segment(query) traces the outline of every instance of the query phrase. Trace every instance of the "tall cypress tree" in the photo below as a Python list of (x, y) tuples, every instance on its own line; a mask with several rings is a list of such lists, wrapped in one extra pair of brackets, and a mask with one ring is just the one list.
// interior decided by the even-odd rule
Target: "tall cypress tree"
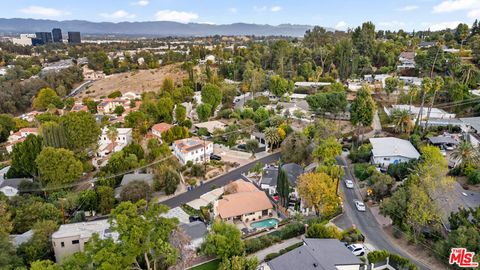
[(277, 178), (277, 192), (279, 197), (280, 203), (283, 207), (287, 207), (288, 205), (288, 198), (290, 190), (288, 189), (290, 189), (287, 176), (285, 171), (284, 170), (280, 168), (279, 171)]

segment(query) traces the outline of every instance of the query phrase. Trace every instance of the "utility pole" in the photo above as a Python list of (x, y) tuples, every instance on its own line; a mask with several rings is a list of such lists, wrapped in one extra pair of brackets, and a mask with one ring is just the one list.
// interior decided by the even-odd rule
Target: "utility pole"
[(61, 224), (65, 224), (66, 222), (65, 216), (64, 205), (64, 198), (61, 198), (60, 200), (61, 214), (63, 223)]

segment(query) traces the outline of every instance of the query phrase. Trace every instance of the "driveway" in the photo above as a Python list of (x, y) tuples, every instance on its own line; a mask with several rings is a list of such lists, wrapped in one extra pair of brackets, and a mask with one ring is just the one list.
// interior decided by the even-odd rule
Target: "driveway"
[(220, 187), (225, 185), (232, 181), (242, 178), (242, 173), (246, 173), (254, 166), (257, 161), (259, 161), (265, 164), (270, 163), (276, 161), (280, 158), (280, 154), (281, 153), (277, 152), (261, 158), (257, 160), (251, 162), (244, 166), (234, 169), (227, 173), (215, 179), (205, 183), (205, 184), (194, 189), (162, 202), (164, 204), (171, 208), (179, 206), (183, 204), (191, 201), (198, 198), (202, 195), (208, 192), (217, 187)]
[[(354, 189), (347, 189), (344, 184), (340, 184), (341, 188), (345, 196), (344, 207), (344, 215), (334, 222), (340, 227), (345, 228), (351, 227), (354, 223), (357, 228), (359, 228), (366, 238), (366, 241), (373, 245), (376, 249), (385, 250), (398, 254), (409, 259), (421, 269), (430, 269), (432, 268), (425, 265), (403, 250), (391, 241), (378, 223), (368, 207), (365, 212), (358, 212), (354, 204), (354, 200), (363, 200), (360, 195), (360, 193), (356, 184)], [(336, 158), (338, 164), (344, 167), (345, 173), (344, 179), (355, 179), (350, 172), (347, 166), (347, 163), (343, 157), (341, 156)]]

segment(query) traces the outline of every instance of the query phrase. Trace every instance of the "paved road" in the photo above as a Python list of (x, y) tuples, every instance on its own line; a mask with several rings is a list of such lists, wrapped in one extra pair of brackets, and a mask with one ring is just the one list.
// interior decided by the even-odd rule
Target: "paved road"
[[(400, 255), (409, 259), (422, 269), (430, 269), (418, 261), (404, 251), (389, 240), (389, 238), (380, 226), (368, 207), (366, 212), (361, 212), (357, 211), (353, 201), (356, 200), (362, 200), (356, 185), (355, 189), (347, 189), (343, 183), (341, 183), (341, 189), (345, 195), (344, 210), (344, 220), (340, 222), (346, 223), (354, 224), (359, 228), (366, 238), (366, 241), (373, 245), (376, 249), (389, 251)], [(345, 174), (345, 178), (350, 179), (354, 179), (347, 167), (347, 163), (343, 157), (337, 157), (337, 163), (342, 166), (344, 166)]]
[(67, 97), (72, 97), (76, 95), (82, 91), (88, 86), (94, 82), (90, 80), (87, 81), (83, 83), (79, 86), (73, 90), (71, 92)]
[(215, 179), (205, 183), (203, 186), (198, 187), (193, 190), (181, 194), (170, 199), (166, 200), (161, 203), (173, 208), (198, 198), (202, 195), (212, 190), (212, 186), (214, 185), (218, 187), (225, 185), (230, 182), (241, 178), (241, 174), (251, 169), (257, 161), (267, 164), (275, 161), (279, 159), (280, 153), (278, 152), (262, 158), (241, 167), (235, 169)]

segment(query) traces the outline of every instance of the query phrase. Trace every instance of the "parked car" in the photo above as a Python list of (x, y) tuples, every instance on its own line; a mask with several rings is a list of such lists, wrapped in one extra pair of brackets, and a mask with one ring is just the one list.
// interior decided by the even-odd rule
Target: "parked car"
[(355, 200), (354, 202), (356, 207), (358, 211), (363, 212), (367, 211), (366, 210), (366, 207), (364, 203), (361, 201)]
[(445, 149), (449, 151), (453, 151), (455, 148), (455, 146), (453, 145), (447, 145), (446, 144)]
[(354, 184), (352, 180), (348, 179), (345, 179), (345, 186), (350, 189), (353, 189), (354, 188)]
[(353, 244), (346, 247), (356, 256), (361, 256), (365, 255), (365, 247), (361, 244)]
[(189, 222), (201, 221), (203, 222), (202, 218), (198, 216), (194, 215), (193, 216), (189, 216)]
[(221, 156), (213, 154), (211, 154), (210, 157), (211, 160), (215, 160), (220, 161), (222, 159)]

